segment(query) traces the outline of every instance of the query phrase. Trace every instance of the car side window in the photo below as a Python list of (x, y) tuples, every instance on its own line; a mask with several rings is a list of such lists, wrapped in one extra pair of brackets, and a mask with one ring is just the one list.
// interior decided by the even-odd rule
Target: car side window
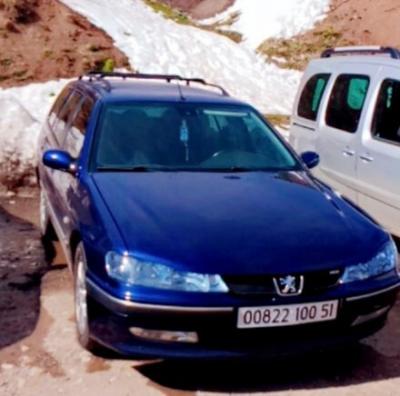
[(328, 82), (331, 75), (329, 74), (317, 74), (310, 78), (306, 84), (301, 94), (299, 102), (298, 111), (298, 116), (305, 118), (312, 121), (316, 121), (322, 98), (326, 88)]
[(92, 99), (87, 96), (80, 104), (78, 111), (73, 114), (68, 124), (68, 129), (64, 144), (64, 148), (73, 158), (78, 158), (82, 149), (84, 141), (84, 137), (86, 133), (86, 130), (91, 113), (93, 109), (94, 103)]
[(50, 111), (48, 118), (48, 120), (50, 127), (53, 127), (56, 121), (63, 106), (68, 99), (71, 93), (71, 89), (67, 86), (58, 97), (54, 103)]
[(400, 81), (389, 79), (385, 79), (382, 84), (379, 93), (372, 124), (372, 135), (377, 138), (400, 144), (400, 116), (399, 112), (400, 106)]
[(76, 113), (77, 109), (81, 102), (83, 98), (82, 94), (78, 92), (74, 91), (69, 97), (59, 112), (55, 124), (54, 122), (53, 131), (55, 138), (60, 146), (62, 146), (65, 138), (66, 127), (70, 118)]
[(370, 80), (368, 76), (362, 75), (357, 75), (343, 74), (338, 77), (333, 88), (326, 113), (326, 121), (327, 125), (347, 132), (354, 133), (357, 131), (363, 107), (368, 91)]

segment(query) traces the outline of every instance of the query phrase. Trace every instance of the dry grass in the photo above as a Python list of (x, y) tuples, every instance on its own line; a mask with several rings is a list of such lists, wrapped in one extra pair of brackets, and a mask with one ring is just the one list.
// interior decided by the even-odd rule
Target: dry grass
[(340, 46), (353, 45), (354, 43), (345, 40), (340, 32), (336, 31), (333, 25), (315, 30), (307, 34), (289, 39), (268, 39), (258, 48), (258, 52), (264, 56), (270, 62), (272, 62), (283, 68), (302, 70), (306, 67), (310, 60), (320, 56), (324, 49)]
[(149, 6), (156, 12), (161, 14), (167, 19), (169, 19), (179, 24), (183, 25), (192, 26), (204, 30), (213, 32), (224, 36), (237, 43), (242, 42), (242, 35), (239, 33), (229, 29), (229, 28), (238, 16), (233, 14), (225, 21), (209, 25), (204, 25), (197, 22), (193, 20), (190, 16), (185, 13), (170, 6), (161, 1), (157, 0), (143, 0)]

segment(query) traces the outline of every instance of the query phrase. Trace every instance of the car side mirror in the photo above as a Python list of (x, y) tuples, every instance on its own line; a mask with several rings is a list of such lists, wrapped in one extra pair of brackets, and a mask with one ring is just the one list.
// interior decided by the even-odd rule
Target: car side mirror
[(312, 169), (316, 167), (320, 162), (320, 158), (319, 154), (316, 153), (311, 151), (306, 151), (308, 152), (304, 152), (301, 154), (301, 158), (304, 163), (307, 167), (308, 169)]
[(48, 167), (53, 169), (58, 170), (69, 173), (75, 175), (77, 170), (77, 166), (76, 161), (70, 154), (64, 151), (60, 150), (49, 150), (44, 153), (42, 161), (44, 165)]

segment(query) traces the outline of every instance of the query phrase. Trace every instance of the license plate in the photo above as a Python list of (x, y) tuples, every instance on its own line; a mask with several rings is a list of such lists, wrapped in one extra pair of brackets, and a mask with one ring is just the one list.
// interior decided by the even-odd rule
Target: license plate
[(242, 329), (247, 328), (279, 327), (299, 325), (303, 324), (328, 321), (336, 319), (338, 311), (338, 301), (328, 301), (326, 302), (291, 305), (271, 306), (259, 307), (239, 308), (238, 313), (238, 318), (237, 327)]

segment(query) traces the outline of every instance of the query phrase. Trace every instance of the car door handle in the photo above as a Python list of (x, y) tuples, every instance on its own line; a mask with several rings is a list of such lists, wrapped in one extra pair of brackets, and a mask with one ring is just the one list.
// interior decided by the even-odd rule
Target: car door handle
[(347, 149), (346, 147), (346, 149), (342, 151), (342, 154), (347, 157), (353, 157), (355, 155), (355, 151), (350, 149)]
[(373, 161), (375, 159), (368, 154), (362, 154), (364, 155), (360, 155), (360, 159), (364, 161), (364, 162), (368, 162), (369, 163)]

